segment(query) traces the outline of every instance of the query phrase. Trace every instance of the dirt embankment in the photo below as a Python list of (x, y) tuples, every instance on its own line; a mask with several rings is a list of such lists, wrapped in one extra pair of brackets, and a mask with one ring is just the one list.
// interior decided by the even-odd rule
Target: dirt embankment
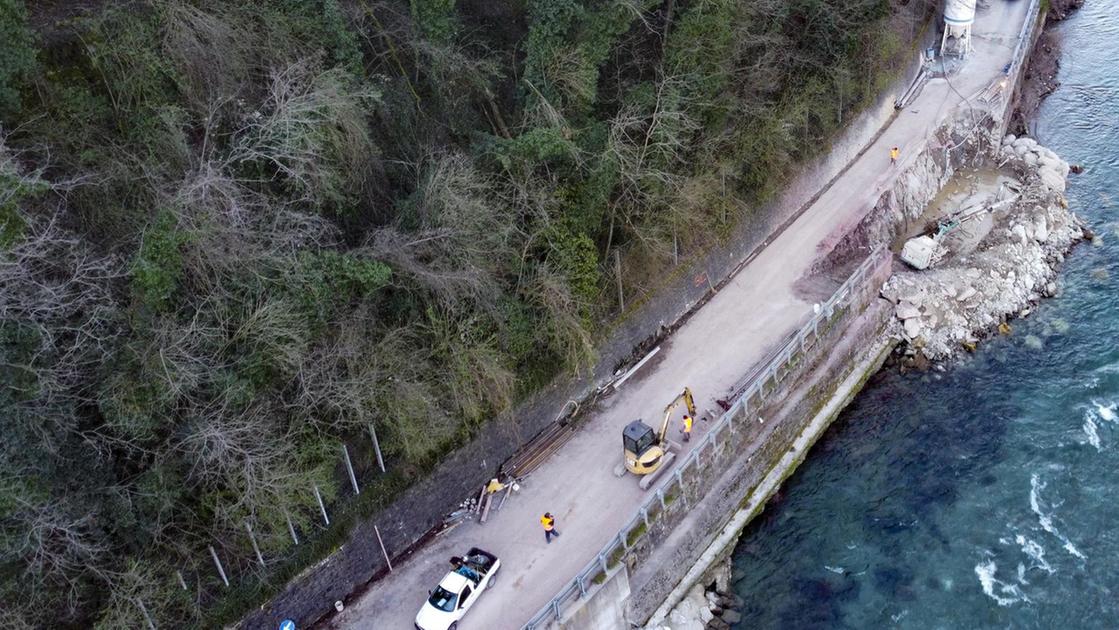
[(1030, 132), (1029, 124), (1043, 100), (1059, 86), (1057, 78), (1060, 65), (1061, 49), (1060, 36), (1051, 28), (1054, 24), (1065, 19), (1083, 5), (1084, 0), (1050, 0), (1047, 26), (1040, 36), (1029, 59), (1020, 89), (1019, 97), (1008, 128), (1009, 132), (1018, 135), (1024, 135)]

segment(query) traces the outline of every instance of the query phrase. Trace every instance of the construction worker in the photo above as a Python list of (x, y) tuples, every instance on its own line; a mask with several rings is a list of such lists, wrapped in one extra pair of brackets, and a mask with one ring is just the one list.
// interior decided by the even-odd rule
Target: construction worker
[(895, 165), (900, 154), (900, 150), (897, 146), (890, 148), (890, 153), (891, 165)]
[(684, 442), (689, 442), (692, 430), (693, 424), (693, 420), (691, 416), (686, 413), (683, 417), (683, 438)]
[(541, 518), (540, 521), (544, 529), (547, 544), (550, 544), (552, 536), (559, 537), (560, 533), (555, 529), (555, 518), (550, 512), (546, 512)]

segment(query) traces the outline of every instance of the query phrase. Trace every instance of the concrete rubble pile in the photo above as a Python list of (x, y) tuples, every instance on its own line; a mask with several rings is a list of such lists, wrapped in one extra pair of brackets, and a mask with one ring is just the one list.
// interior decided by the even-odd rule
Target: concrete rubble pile
[(899, 270), (883, 287), (881, 294), (895, 305), (896, 320), (893, 331), (927, 359), (944, 359), (966, 348), (971, 349), (981, 336), (997, 328), (1007, 317), (1018, 314), (1043, 296), (1052, 296), (1058, 291), (1054, 279), (1057, 266), (1074, 243), (1085, 236), (1084, 224), (1069, 208), (1063, 195), (1070, 166), (1053, 152), (1029, 138), (1017, 138), (1006, 136), (997, 155), (1000, 169), (1013, 174), (1022, 183), (1022, 194), (971, 251), (951, 253), (938, 264), (924, 271)]
[(699, 584), (688, 591), (687, 596), (673, 609), (664, 625), (647, 628), (647, 630), (727, 630), (741, 620), (741, 614), (735, 609), (740, 609), (743, 605), (742, 599), (735, 595), (712, 590), (706, 590)]

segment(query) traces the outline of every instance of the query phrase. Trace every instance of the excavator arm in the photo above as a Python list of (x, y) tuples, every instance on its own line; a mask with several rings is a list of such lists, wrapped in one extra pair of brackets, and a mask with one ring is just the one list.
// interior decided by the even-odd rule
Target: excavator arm
[(681, 394), (676, 397), (665, 407), (662, 425), (658, 434), (658, 442), (662, 444), (666, 441), (669, 422), (673, 412), (681, 402), (685, 403), (689, 415), (695, 418), (696, 412), (692, 391), (686, 386)]

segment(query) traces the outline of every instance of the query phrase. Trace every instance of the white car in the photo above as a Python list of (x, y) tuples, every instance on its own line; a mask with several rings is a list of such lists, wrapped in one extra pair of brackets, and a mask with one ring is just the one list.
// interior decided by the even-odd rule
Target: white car
[(414, 622), (416, 630), (456, 630), (459, 621), (476, 602), (483, 591), (495, 583), (496, 574), (500, 567), (500, 560), (492, 554), (477, 548), (472, 548), (467, 555), (461, 558), (451, 558), (454, 569), (444, 577), (436, 588), (430, 591), (430, 596), (417, 615)]

